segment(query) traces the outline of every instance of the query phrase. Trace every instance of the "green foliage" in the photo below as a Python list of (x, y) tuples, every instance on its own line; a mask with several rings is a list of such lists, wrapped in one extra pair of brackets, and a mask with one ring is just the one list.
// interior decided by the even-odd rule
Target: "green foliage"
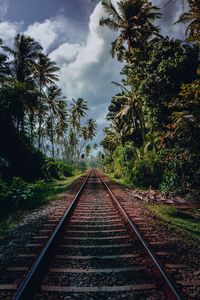
[(20, 178), (19, 177), (15, 177), (8, 183), (6, 183), (1, 180), (0, 183), (0, 206), (1, 214), (4, 213), (8, 213), (12, 211), (23, 210), (27, 209), (34, 208), (45, 203), (45, 198), (44, 196), (47, 189), (47, 184), (43, 181), (39, 181), (32, 184), (26, 182)]
[(141, 159), (136, 160), (136, 161), (132, 170), (131, 183), (135, 186), (143, 188), (150, 188), (148, 187), (158, 188), (159, 185), (162, 179), (163, 171), (163, 166), (161, 162), (159, 154), (154, 151), (150, 152), (149, 152)]
[(72, 176), (74, 172), (74, 167), (73, 165), (63, 161), (56, 161), (53, 159), (47, 159), (46, 162), (45, 167), (46, 173), (48, 178), (59, 179), (63, 179), (63, 178), (68, 176)]
[[(199, 70), (199, 47), (195, 44), (186, 44), (179, 40), (174, 40), (167, 37), (153, 39), (141, 49), (131, 49), (125, 54), (126, 62), (121, 73), (123, 75), (122, 84), (116, 84), (122, 88), (122, 92), (112, 98), (107, 118), (110, 123), (110, 127), (104, 131), (105, 137), (102, 144), (111, 159), (107, 161), (106, 169), (111, 171), (115, 176), (135, 186), (143, 188), (154, 187), (166, 192), (171, 191), (183, 194), (194, 193), (199, 190), (198, 183), (200, 179), (200, 143), (199, 139), (200, 131), (200, 106), (199, 97), (200, 93)], [(132, 150), (128, 149), (132, 144)]]
[(76, 169), (81, 172), (85, 172), (83, 171), (87, 170), (87, 163), (84, 161), (79, 161), (76, 166)]
[(194, 191), (199, 189), (200, 171), (200, 156), (189, 152), (182, 148), (175, 148), (168, 150), (164, 150), (162, 154), (162, 159), (164, 167), (164, 172), (162, 180), (160, 187), (161, 191), (167, 192), (172, 191), (182, 194), (194, 192)]
[[(172, 207), (167, 206), (159, 204), (159, 205), (153, 204), (155, 205), (148, 205), (148, 207), (151, 211), (153, 213), (163, 220), (166, 221), (176, 228), (180, 228), (187, 232), (189, 235), (197, 239), (199, 239), (200, 238), (200, 234), (199, 219), (195, 218), (191, 215), (186, 215), (186, 213), (182, 212), (182, 213), (174, 208)], [(197, 209), (195, 207), (195, 209), (197, 213)]]
[(120, 178), (125, 177), (127, 181), (130, 179), (131, 173), (130, 173), (134, 165), (134, 163), (137, 157), (137, 153), (133, 143), (132, 142), (128, 142), (123, 145), (124, 146), (121, 145), (117, 147), (113, 155), (114, 165), (114, 173), (116, 178)]

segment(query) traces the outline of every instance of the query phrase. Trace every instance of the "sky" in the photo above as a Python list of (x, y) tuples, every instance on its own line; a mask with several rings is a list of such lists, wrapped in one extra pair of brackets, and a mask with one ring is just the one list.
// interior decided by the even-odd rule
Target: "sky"
[[(118, 92), (119, 88), (113, 85), (111, 81), (120, 82), (120, 72), (123, 65), (111, 57), (110, 53), (111, 43), (115, 38), (116, 33), (111, 32), (109, 29), (99, 26), (99, 20), (104, 14), (101, 3), (97, 0), (0, 0), (0, 37), (5, 44), (12, 45), (13, 37), (18, 33), (23, 33), (31, 36), (41, 43), (45, 52), (56, 62), (60, 68), (59, 75), (60, 79), (59, 86), (63, 89), (63, 94), (68, 97), (66, 101), (70, 102), (70, 99), (84, 98), (88, 103), (89, 109), (88, 118), (92, 118), (96, 120), (98, 127), (98, 133), (94, 142), (99, 142), (103, 138), (102, 131), (107, 124), (106, 119), (107, 109), (112, 96)], [(178, 18), (182, 8), (179, 0), (172, 0), (170, 4), (164, 8), (167, 0), (152, 0), (153, 3), (161, 8), (163, 16), (158, 25), (162, 28), (161, 34), (176, 38), (184, 38), (184, 27), (181, 25), (173, 25)], [(117, 4), (117, 0), (112, 0), (113, 4)]]

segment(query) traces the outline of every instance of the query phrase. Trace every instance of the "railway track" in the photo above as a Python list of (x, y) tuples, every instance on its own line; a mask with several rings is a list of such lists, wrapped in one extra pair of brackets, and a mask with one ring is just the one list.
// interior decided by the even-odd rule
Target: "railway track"
[(94, 169), (88, 176), (62, 218), (52, 233), (51, 226), (44, 228), (36, 238), (35, 244), (31, 244), (31, 249), (29, 253), (24, 254), (24, 260), (37, 252), (41, 245), (45, 245), (14, 295), (13, 300), (46, 299), (101, 299), (135, 299), (162, 300), (185, 299), (176, 286), (172, 281), (157, 257), (143, 237), (137, 227), (130, 219), (104, 180)]

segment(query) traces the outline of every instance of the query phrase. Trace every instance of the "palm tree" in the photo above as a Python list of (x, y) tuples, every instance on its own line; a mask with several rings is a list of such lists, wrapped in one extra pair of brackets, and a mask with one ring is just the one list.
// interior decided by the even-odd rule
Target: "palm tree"
[[(123, 91), (122, 95), (123, 99), (127, 99), (126, 100), (125, 104), (121, 107), (120, 111), (116, 114), (116, 119), (117, 119), (122, 122), (121, 123), (121, 134), (122, 138), (128, 136), (132, 136), (135, 140), (135, 142), (139, 145), (137, 146), (141, 146), (144, 141), (144, 129), (145, 127), (144, 122), (144, 118), (142, 108), (142, 104), (140, 100), (137, 96), (130, 92), (128, 93), (124, 93)], [(121, 96), (117, 96), (115, 97), (119, 97)]]
[(79, 129), (80, 127), (80, 119), (86, 115), (86, 111), (88, 110), (87, 102), (82, 98), (78, 98), (77, 100), (71, 100), (73, 101), (71, 111), (71, 118), (72, 124), (74, 129)]
[(108, 127), (104, 128), (104, 138), (101, 144), (105, 150), (109, 151), (110, 155), (112, 155), (112, 154), (117, 147), (120, 143), (120, 137), (119, 133), (118, 133), (113, 126)]
[[(57, 106), (57, 111), (56, 124), (56, 128), (57, 142), (59, 146), (60, 147), (64, 147), (65, 143), (65, 134), (67, 133), (68, 123), (68, 115), (66, 102), (62, 100), (59, 100)], [(64, 154), (64, 151), (63, 152)]]
[(13, 60), (11, 61), (13, 74), (17, 81), (24, 83), (26, 83), (29, 78), (30, 80), (30, 77), (33, 72), (34, 68), (36, 64), (36, 61), (42, 49), (42, 46), (32, 38), (23, 34), (18, 34), (15, 38), (14, 45), (14, 49), (12, 49), (6, 46), (2, 46), (2, 47), (7, 53), (13, 57)]
[(46, 97), (48, 105), (49, 111), (48, 122), (49, 134), (52, 147), (52, 155), (53, 159), (55, 157), (54, 144), (54, 134), (55, 122), (54, 122), (60, 108), (60, 101), (61, 101), (66, 98), (62, 96), (62, 90), (55, 85), (53, 85), (47, 88)]
[(12, 76), (16, 83), (15, 83), (18, 90), (22, 89), (23, 93), (16, 94), (16, 102), (19, 106), (18, 110), (19, 112), (18, 125), (18, 129), (21, 128), (21, 132), (24, 132), (25, 114), (25, 109), (28, 105), (28, 100), (29, 102), (31, 92), (35, 89), (35, 85), (33, 80), (33, 76), (36, 61), (42, 49), (41, 45), (29, 36), (22, 35), (18, 34), (15, 38), (14, 44), (14, 48), (12, 49), (6, 46), (2, 46), (3, 50), (9, 54), (13, 58), (10, 62), (10, 67)]
[(143, 48), (145, 42), (153, 35), (158, 35), (160, 29), (151, 23), (162, 15), (158, 12), (159, 8), (153, 5), (147, 0), (123, 0), (118, 3), (118, 8), (115, 7), (110, 0), (103, 0), (102, 4), (105, 11), (109, 16), (100, 20), (100, 26), (108, 26), (112, 30), (117, 32), (120, 31), (120, 34), (117, 38), (112, 44), (112, 48), (111, 52), (113, 57), (114, 57), (117, 51), (118, 55), (118, 58), (121, 59), (121, 51), (125, 50), (124, 43), (127, 43), (128, 51), (134, 48)]
[[(3, 53), (0, 53), (0, 83), (3, 83), (4, 81), (7, 77), (7, 76), (11, 74), (10, 67), (9, 69), (9, 64), (7, 60), (8, 60), (7, 56)], [(0, 46), (1, 46), (3, 42), (2, 41), (0, 38)]]
[[(51, 61), (51, 60), (48, 55), (48, 54), (39, 53), (38, 58), (35, 65), (34, 77), (39, 87), (40, 96), (40, 100), (41, 102), (44, 100), (43, 93), (43, 88), (49, 86), (47, 85), (54, 84), (57, 80), (58, 82), (58, 77), (55, 73), (59, 71), (59, 68), (57, 67), (55, 62)], [(41, 133), (43, 114), (43, 109), (38, 111), (38, 147), (40, 150), (41, 146)], [(41, 108), (43, 107), (42, 102), (41, 104)]]
[(56, 63), (49, 58), (48, 54), (39, 53), (38, 58), (37, 62), (36, 60), (35, 68), (34, 77), (38, 83), (38, 84), (40, 88), (40, 93), (42, 90), (42, 88), (48, 85), (53, 84), (57, 81), (59, 80), (57, 74), (54, 74), (59, 71), (59, 67), (57, 67)]
[(87, 137), (87, 139), (92, 140), (95, 135), (96, 135), (97, 130), (97, 126), (96, 121), (92, 119), (88, 119), (86, 123)]

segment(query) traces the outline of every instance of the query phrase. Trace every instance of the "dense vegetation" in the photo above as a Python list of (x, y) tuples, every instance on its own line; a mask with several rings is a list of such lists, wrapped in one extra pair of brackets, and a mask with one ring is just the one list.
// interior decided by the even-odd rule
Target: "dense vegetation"
[(43, 53), (41, 45), (30, 37), (19, 33), (15, 38), (13, 45), (9, 47), (0, 41), (1, 50), (0, 51), (0, 137), (1, 141), (0, 148), (0, 209), (1, 213), (36, 206), (38, 201), (43, 204), (43, 196), (49, 186), (47, 181), (54, 179), (62, 179), (73, 174), (76, 167), (84, 171), (85, 166), (81, 159), (83, 152), (88, 156), (92, 148), (91, 142), (96, 133), (96, 122), (92, 119), (85, 120), (88, 108), (87, 103), (84, 99), (80, 98), (76, 100), (67, 101), (63, 95), (61, 89), (55, 84), (59, 81), (58, 74), (59, 69), (54, 61), (52, 61), (48, 55)]
[(120, 178), (133, 185), (142, 188), (154, 187), (166, 192), (172, 191), (184, 194), (198, 194), (200, 178), (200, 106), (199, 53), (200, 39), (200, 10), (199, 1), (193, 0), (188, 0), (189, 11), (182, 14), (177, 22), (183, 22), (187, 25), (185, 41), (162, 36), (158, 27), (153, 24), (157, 19), (162, 17), (159, 12), (159, 8), (154, 6), (148, 0), (121, 0), (116, 8), (110, 1), (101, 1), (108, 16), (100, 20), (100, 25), (107, 26), (112, 30), (119, 32), (119, 36), (112, 44), (112, 55), (123, 62), (122, 77), (121, 83), (116, 83), (122, 91), (112, 97), (107, 118), (109, 122), (109, 127), (105, 128), (102, 144), (106, 156), (102, 162), (104, 170), (109, 173), (114, 173), (115, 177)]

